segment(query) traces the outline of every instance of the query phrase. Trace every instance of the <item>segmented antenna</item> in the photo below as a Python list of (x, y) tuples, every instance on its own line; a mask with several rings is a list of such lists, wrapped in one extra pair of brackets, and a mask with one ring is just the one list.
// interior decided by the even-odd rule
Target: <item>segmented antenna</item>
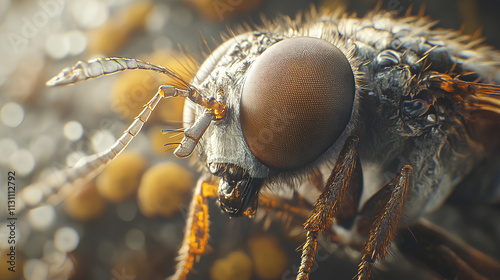
[(167, 75), (186, 88), (188, 90), (182, 90), (169, 86), (163, 86), (159, 88), (163, 91), (169, 91), (173, 90), (175, 94), (170, 96), (181, 96), (186, 97), (197, 104), (213, 111), (216, 119), (224, 118), (227, 106), (214, 98), (207, 98), (203, 96), (192, 86), (179, 75), (170, 69), (137, 59), (123, 58), (111, 57), (113, 58), (98, 58), (86, 62), (80, 61), (72, 67), (68, 67), (64, 69), (56, 76), (46, 83), (47, 86), (58, 86), (67, 85), (90, 79), (123, 71), (137, 69), (155, 71)]
[[(134, 69), (150, 70), (163, 73), (188, 89), (181, 89), (171, 86), (161, 86), (156, 93), (118, 140), (108, 149), (99, 153), (81, 158), (73, 167), (55, 172), (47, 177), (44, 181), (30, 185), (23, 190), (20, 197), (32, 207), (36, 207), (40, 203), (56, 193), (60, 194), (76, 180), (80, 178), (88, 180), (94, 177), (108, 164), (127, 147), (130, 142), (140, 131), (161, 99), (176, 96), (186, 97), (197, 104), (206, 108), (205, 112), (195, 123), (192, 127), (185, 130), (185, 137), (175, 152), (176, 156), (183, 157), (190, 155), (201, 137), (210, 124), (211, 120), (223, 118), (226, 112), (226, 105), (214, 98), (207, 98), (201, 95), (197, 89), (192, 86), (176, 73), (167, 68), (136, 59), (120, 58), (100, 58), (84, 62), (80, 61), (72, 67), (65, 68), (56, 76), (47, 82), (47, 86), (59, 86), (71, 84), (90, 79), (127, 70)], [(28, 194), (33, 191), (38, 192), (36, 201), (30, 200)], [(54, 204), (59, 202), (61, 195), (55, 195), (55, 201), (48, 201)], [(26, 205), (21, 202), (18, 210), (22, 211)]]
[(165, 67), (155, 65), (145, 61), (137, 59), (123, 58), (112, 57), (110, 58), (99, 58), (87, 61), (79, 61), (74, 66), (65, 68), (56, 76), (54, 77), (45, 84), (48, 86), (60, 86), (67, 85), (90, 79), (99, 77), (127, 70), (137, 69), (155, 71), (166, 75), (173, 78), (187, 88), (191, 85), (182, 78), (182, 77), (173, 71)]

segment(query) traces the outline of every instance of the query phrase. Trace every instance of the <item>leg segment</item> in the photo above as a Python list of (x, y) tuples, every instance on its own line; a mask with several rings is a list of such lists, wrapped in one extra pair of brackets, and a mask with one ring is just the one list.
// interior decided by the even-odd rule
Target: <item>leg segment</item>
[(207, 197), (216, 197), (217, 195), (218, 183), (206, 180), (206, 178), (201, 178), (198, 182), (190, 205), (183, 242), (179, 251), (178, 262), (175, 274), (168, 279), (175, 280), (183, 280), (193, 268), (194, 263), (206, 250), (209, 237), (209, 217), (207, 201)]
[(289, 200), (267, 193), (259, 195), (258, 202), (259, 208), (268, 211), (276, 213), (283, 217), (290, 216), (299, 220), (304, 220), (309, 217), (309, 213), (308, 208), (306, 205), (307, 202), (302, 197), (298, 197), (293, 200)]
[[(400, 219), (403, 212), (404, 205), (411, 181), (412, 169), (410, 166), (404, 166), (396, 177), (383, 187), (377, 194), (376, 201), (372, 199), (372, 203), (367, 202), (367, 205), (372, 206), (381, 201), (387, 201), (375, 216), (369, 233), (369, 237), (364, 246), (362, 253), (362, 258), (356, 278), (359, 280), (365, 279), (369, 279), (372, 271), (373, 265), (377, 258), (381, 259), (385, 257), (389, 246), (395, 237)], [(377, 196), (378, 194), (391, 194), (387, 199)], [(389, 192), (386, 190), (392, 190)]]
[(441, 276), (446, 279), (500, 279), (500, 262), (479, 251), (460, 240), (458, 240), (442, 229), (427, 221), (423, 220), (407, 229), (401, 229), (396, 239), (396, 242), (400, 251), (411, 258), (418, 260)]
[(351, 136), (346, 141), (333, 170), (322, 193), (317, 200), (314, 207), (313, 213), (306, 222), (304, 227), (307, 231), (307, 239), (303, 249), (301, 264), (297, 278), (301, 280), (307, 280), (314, 260), (314, 256), (317, 245), (318, 232), (328, 230), (334, 217), (343, 220), (350, 220), (356, 213), (362, 185), (361, 167), (358, 152), (359, 140), (357, 136)]
[[(209, 181), (205, 179), (200, 179), (197, 184), (189, 209), (184, 238), (183, 243), (179, 252), (177, 268), (175, 274), (168, 279), (175, 280), (183, 280), (193, 268), (195, 262), (207, 249), (207, 244), (209, 236), (209, 215), (208, 211), (207, 198), (218, 197), (218, 189), (219, 185), (217, 181)], [(306, 203), (299, 200), (299, 204), (274, 196), (269, 194), (259, 196), (258, 204), (260, 208), (283, 215), (290, 215), (297, 219), (301, 220), (306, 219), (308, 214), (305, 207), (301, 207), (301, 203)]]

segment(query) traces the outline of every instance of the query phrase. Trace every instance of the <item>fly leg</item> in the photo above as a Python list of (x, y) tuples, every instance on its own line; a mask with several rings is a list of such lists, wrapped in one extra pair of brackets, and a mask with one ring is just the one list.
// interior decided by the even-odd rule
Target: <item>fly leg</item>
[(329, 229), (334, 217), (339, 222), (347, 223), (351, 222), (356, 213), (362, 188), (362, 177), (360, 161), (358, 154), (359, 140), (357, 136), (350, 136), (346, 141), (340, 153), (336, 163), (322, 193), (317, 200), (312, 214), (306, 222), (304, 227), (307, 231), (307, 238), (302, 250), (301, 263), (297, 277), (297, 280), (307, 280), (314, 260), (314, 256), (317, 245), (318, 231), (325, 231)]
[(212, 197), (217, 197), (218, 182), (208, 180), (205, 178), (201, 178), (197, 183), (189, 209), (186, 225), (184, 237), (177, 259), (178, 261), (175, 274), (168, 279), (175, 280), (183, 280), (193, 268), (194, 264), (207, 249), (209, 236), (209, 216), (207, 198)]
[[(372, 197), (366, 204), (361, 213), (363, 217), (375, 217), (368, 223), (370, 228), (368, 240), (365, 242), (362, 253), (362, 258), (356, 278), (359, 280), (365, 279), (369, 279), (370, 277), (374, 262), (378, 259), (383, 259), (387, 253), (388, 249), (396, 234), (398, 225), (403, 211), (404, 205), (411, 181), (412, 167), (405, 165), (395, 177)], [(371, 215), (374, 211), (376, 215)]]
[(299, 200), (304, 198), (297, 198), (293, 200), (284, 199), (277, 196), (272, 195), (266, 193), (265, 195), (261, 194), (258, 201), (259, 208), (279, 214), (281, 216), (291, 216), (295, 218), (304, 220), (308, 218), (309, 214), (306, 207), (301, 207), (306, 202), (298, 201), (301, 203), (294, 203), (294, 200)]
[[(177, 258), (178, 262), (175, 274), (168, 279), (174, 280), (183, 280), (193, 268), (194, 264), (199, 258), (208, 249), (209, 229), (209, 218), (207, 198), (218, 197), (218, 189), (219, 185), (217, 181), (212, 181), (201, 178), (198, 182), (194, 192), (192, 200), (190, 204), (188, 216), (186, 224), (184, 239)], [(259, 202), (260, 208), (279, 213), (283, 215), (291, 215), (298, 218), (305, 218), (307, 214), (303, 207), (290, 204), (289, 201), (271, 195), (259, 196)]]
[(451, 235), (444, 230), (425, 220), (423, 220), (407, 229), (401, 229), (396, 239), (396, 243), (400, 251), (411, 258), (416, 259), (446, 279), (500, 279), (500, 262), (483, 253)]

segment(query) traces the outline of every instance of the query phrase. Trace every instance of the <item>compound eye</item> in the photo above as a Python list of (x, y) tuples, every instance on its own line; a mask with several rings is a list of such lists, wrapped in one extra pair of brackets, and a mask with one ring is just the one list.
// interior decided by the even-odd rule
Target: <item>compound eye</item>
[(337, 47), (322, 39), (307, 37), (296, 37), (278, 42), (262, 53), (253, 63), (248, 71), (242, 92), (240, 107), (240, 122), (244, 138), (251, 151), (262, 163), (271, 168), (283, 170), (292, 170), (302, 167), (315, 160), (334, 144), (346, 127), (351, 116), (355, 95), (355, 85), (354, 76), (349, 61)]

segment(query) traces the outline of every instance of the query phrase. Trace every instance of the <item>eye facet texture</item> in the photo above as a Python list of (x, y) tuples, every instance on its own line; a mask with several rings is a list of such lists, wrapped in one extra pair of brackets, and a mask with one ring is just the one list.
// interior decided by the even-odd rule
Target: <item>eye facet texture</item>
[(243, 87), (240, 108), (240, 119), (243, 135), (251, 151), (262, 163), (271, 168), (282, 170), (291, 170), (299, 168), (315, 160), (335, 142), (347, 126), (352, 112), (355, 94), (355, 85), (354, 76), (349, 62), (343, 53), (334, 45), (324, 40), (310, 37), (296, 37), (278, 42), (266, 50), (254, 61), (249, 70)]

